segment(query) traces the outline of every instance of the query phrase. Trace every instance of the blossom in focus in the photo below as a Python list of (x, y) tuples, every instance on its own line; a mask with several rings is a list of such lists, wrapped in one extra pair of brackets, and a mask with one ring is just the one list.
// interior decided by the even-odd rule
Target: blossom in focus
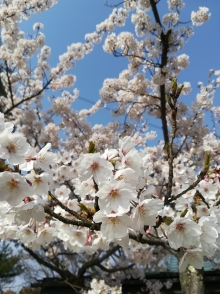
[(31, 182), (33, 191), (34, 194), (43, 195), (47, 195), (48, 193), (49, 188), (49, 184), (48, 183), (50, 178), (48, 173), (46, 173), (36, 174), (35, 171), (32, 170), (30, 173), (25, 176), (26, 179)]
[(117, 181), (114, 179), (112, 179), (109, 181), (102, 182), (99, 186), (99, 190), (96, 194), (99, 198), (100, 209), (105, 212), (107, 213), (111, 213), (111, 211), (118, 211), (123, 212), (125, 213), (129, 211), (130, 205), (130, 201), (136, 198), (137, 194), (137, 193), (133, 187), (127, 183), (123, 181)]
[(191, 215), (193, 215), (193, 211), (189, 202), (190, 201), (186, 201), (188, 200), (184, 198), (179, 198), (174, 202), (176, 203), (175, 207), (177, 211), (185, 212), (183, 211), (187, 210)]
[(129, 168), (124, 168), (126, 169), (122, 169), (115, 172), (114, 178), (119, 181), (122, 180), (126, 182), (135, 187), (138, 183), (139, 179), (138, 180), (138, 176), (133, 169)]
[(121, 162), (116, 161), (116, 168), (119, 169), (131, 168), (132, 169), (135, 171), (136, 175), (142, 175), (142, 170), (141, 172), (140, 166), (142, 166), (142, 160), (136, 149), (132, 149), (131, 151), (122, 156), (121, 161)]
[(92, 246), (95, 250), (101, 249), (102, 250), (108, 250), (109, 248), (109, 242), (107, 242), (106, 238), (104, 238), (102, 234), (100, 233), (102, 232), (97, 232), (95, 233), (97, 234), (93, 235)]
[(63, 185), (61, 186), (55, 190), (55, 195), (59, 201), (63, 201), (66, 202), (69, 198), (70, 192), (71, 192), (69, 188), (66, 187), (66, 185)]
[(180, 248), (181, 246), (187, 248), (196, 244), (196, 237), (200, 236), (202, 233), (200, 226), (193, 221), (193, 220), (186, 218), (184, 218), (176, 217), (173, 222), (169, 225), (167, 233), (168, 241), (171, 248), (176, 249)]
[(0, 173), (0, 190), (1, 192), (0, 201), (6, 200), (11, 206), (15, 206), (19, 204), (25, 197), (34, 195), (33, 194), (33, 192), (30, 186), (27, 182), (26, 179), (19, 174), (17, 173), (13, 173), (5, 171), (5, 172)]
[(4, 159), (7, 159), (9, 164), (15, 164), (13, 165), (21, 164), (25, 162), (25, 158), (24, 156), (28, 150), (29, 148), (29, 144), (28, 144), (26, 139), (23, 134), (16, 132), (18, 133), (4, 133), (0, 135), (0, 157)]
[(85, 181), (92, 177), (93, 177), (96, 183), (99, 183), (108, 179), (112, 174), (113, 167), (111, 163), (101, 157), (99, 153), (96, 153), (92, 154), (86, 154), (82, 155), (79, 159), (79, 167), (78, 165), (77, 170), (79, 177), (80, 181)]
[(101, 222), (101, 232), (105, 238), (109, 241), (113, 241), (115, 239), (119, 239), (124, 237), (128, 234), (127, 232), (127, 228), (131, 225), (131, 221), (129, 217), (128, 216), (121, 213), (116, 213), (112, 212), (112, 213), (105, 214), (100, 210), (94, 214), (93, 219), (94, 222), (99, 223)]
[(155, 226), (156, 224), (156, 217), (158, 216), (158, 212), (163, 208), (164, 204), (162, 200), (156, 199), (145, 199), (137, 205), (137, 206), (134, 210), (133, 217), (133, 221), (132, 225), (134, 229), (139, 230), (143, 230), (145, 224), (146, 225), (151, 226)]

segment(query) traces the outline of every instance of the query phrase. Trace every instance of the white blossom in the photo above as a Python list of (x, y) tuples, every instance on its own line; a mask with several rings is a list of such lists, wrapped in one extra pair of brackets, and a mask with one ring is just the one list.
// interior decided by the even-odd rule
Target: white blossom
[(191, 18), (193, 25), (198, 26), (202, 25), (204, 23), (209, 20), (209, 19), (211, 15), (212, 14), (207, 12), (210, 10), (206, 7), (199, 7), (199, 10), (196, 12), (192, 11), (191, 16)]

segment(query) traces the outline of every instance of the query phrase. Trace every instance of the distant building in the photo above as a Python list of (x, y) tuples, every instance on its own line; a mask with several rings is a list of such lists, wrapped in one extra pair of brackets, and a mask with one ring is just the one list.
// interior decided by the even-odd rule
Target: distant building
[[(159, 280), (160, 282), (164, 283), (169, 280), (172, 284), (172, 286), (170, 289), (162, 288), (161, 291), (162, 294), (181, 294), (181, 289), (179, 280), (178, 263), (176, 257), (170, 256), (168, 267), (166, 272), (152, 272), (146, 273), (146, 279), (155, 282)], [(41, 289), (41, 294), (59, 294), (63, 293), (68, 294), (75, 294), (75, 291), (69, 285), (65, 284), (58, 279), (50, 278), (46, 278), (30, 286), (36, 287)], [(207, 260), (204, 264), (204, 273), (205, 287), (209, 294), (215, 294), (220, 293), (220, 271), (213, 269), (211, 263)], [(142, 294), (147, 292), (141, 291), (145, 286), (142, 280), (129, 279), (122, 282), (122, 290), (123, 294)]]

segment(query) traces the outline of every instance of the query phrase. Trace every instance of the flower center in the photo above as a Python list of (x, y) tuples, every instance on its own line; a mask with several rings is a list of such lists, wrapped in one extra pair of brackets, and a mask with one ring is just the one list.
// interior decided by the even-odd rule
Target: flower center
[(93, 162), (95, 163), (92, 163), (91, 167), (93, 171), (96, 171), (97, 170), (99, 166), (97, 162)]
[(38, 159), (39, 159), (40, 162), (46, 162), (47, 161), (47, 157), (46, 154), (41, 154)]
[(142, 206), (138, 206), (138, 211), (141, 215), (145, 216), (143, 215), (147, 214), (146, 209), (145, 210), (144, 205), (140, 205)]
[(47, 236), (48, 235), (48, 231), (46, 230), (42, 231), (41, 233), (43, 236)]
[(27, 229), (26, 231), (25, 229), (25, 235), (31, 235), (31, 231)]
[(188, 255), (188, 259), (191, 261), (194, 261), (196, 258), (196, 254), (192, 252), (191, 251)]
[(180, 232), (184, 232), (185, 229), (184, 224), (180, 223), (176, 225), (176, 230)]
[(27, 209), (26, 211), (25, 209), (25, 214), (31, 215), (33, 211), (33, 209)]
[(123, 175), (119, 175), (121, 176), (117, 177), (116, 181), (117, 179), (117, 181), (122, 180), (124, 179)]
[(14, 180), (16, 179), (11, 179), (9, 183), (8, 181), (8, 185), (7, 183), (9, 190), (10, 192), (11, 190), (11, 192), (18, 189), (18, 185), (19, 181)]
[(115, 190), (111, 190), (110, 194), (109, 192), (110, 197), (115, 198), (118, 196), (119, 196), (118, 190), (116, 188)]
[(16, 153), (16, 145), (15, 144), (11, 142), (10, 144), (9, 142), (9, 145), (7, 147), (9, 153)]
[(34, 177), (34, 180), (35, 184), (39, 184), (43, 182), (42, 181), (41, 177)]
[(109, 217), (108, 219), (108, 223), (114, 225), (118, 225), (119, 223), (119, 219), (116, 217)]

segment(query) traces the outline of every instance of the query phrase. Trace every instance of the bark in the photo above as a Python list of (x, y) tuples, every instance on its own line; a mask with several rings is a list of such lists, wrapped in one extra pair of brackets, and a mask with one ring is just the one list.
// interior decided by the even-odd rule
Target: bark
[(180, 273), (179, 274), (180, 281), (182, 292), (182, 294), (204, 294), (205, 292), (204, 277), (204, 273), (203, 269), (201, 270), (196, 269), (192, 266), (189, 266), (184, 272)]

